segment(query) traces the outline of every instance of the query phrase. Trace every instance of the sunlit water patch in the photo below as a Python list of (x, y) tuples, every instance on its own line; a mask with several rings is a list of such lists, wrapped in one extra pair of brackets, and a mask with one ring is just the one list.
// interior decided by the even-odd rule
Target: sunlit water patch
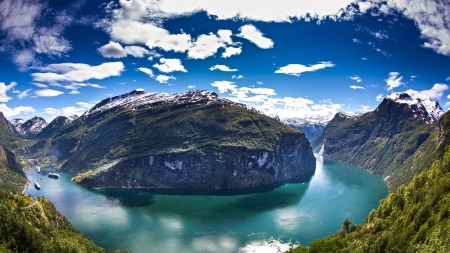
[(316, 172), (307, 182), (285, 184), (277, 188), (263, 187), (251, 190), (217, 192), (212, 195), (197, 191), (175, 190), (163, 191), (157, 190), (97, 189), (88, 189), (71, 183), (70, 179), (75, 175), (69, 172), (58, 172), (62, 177), (58, 179), (47, 178), (51, 168), (41, 169), (41, 175), (35, 170), (28, 171), (27, 176), (32, 183), (39, 181), (42, 190), (35, 189), (31, 184), (27, 192), (36, 196), (44, 196), (53, 202), (59, 211), (67, 217), (73, 225), (99, 245), (103, 247), (131, 250), (136, 253), (147, 252), (281, 252), (295, 245), (308, 244), (313, 240), (337, 231), (346, 217), (357, 223), (363, 223), (368, 213), (378, 205), (379, 201), (387, 195), (387, 187), (382, 179), (359, 168), (332, 160), (318, 157)]

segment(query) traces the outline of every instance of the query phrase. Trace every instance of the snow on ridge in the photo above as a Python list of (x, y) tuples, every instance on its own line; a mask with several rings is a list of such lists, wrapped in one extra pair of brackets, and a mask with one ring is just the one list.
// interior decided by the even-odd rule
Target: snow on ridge
[(280, 121), (285, 124), (287, 125), (291, 125), (299, 127), (302, 126), (306, 126), (321, 125), (325, 126), (329, 121), (318, 120), (302, 118), (281, 118)]
[(337, 115), (341, 117), (341, 118), (348, 119), (355, 119), (359, 117), (365, 113), (357, 112), (354, 113), (350, 112), (345, 112), (341, 111), (336, 114)]
[(429, 125), (435, 121), (439, 121), (442, 116), (443, 116), (444, 112), (437, 101), (433, 101), (428, 97), (422, 96), (417, 94), (401, 93), (396, 92), (389, 94), (386, 98), (398, 103), (404, 104), (408, 104), (409, 106), (416, 105), (420, 109), (425, 110), (429, 119)]
[(221, 98), (214, 92), (202, 90), (196, 90), (194, 91), (187, 91), (187, 92), (171, 94), (162, 92), (153, 92), (135, 91), (111, 98), (105, 99), (87, 111), (84, 115), (85, 116), (105, 111), (116, 108), (131, 110), (139, 108), (150, 108), (163, 105), (186, 104), (207, 104), (217, 102), (235, 103), (227, 99)]

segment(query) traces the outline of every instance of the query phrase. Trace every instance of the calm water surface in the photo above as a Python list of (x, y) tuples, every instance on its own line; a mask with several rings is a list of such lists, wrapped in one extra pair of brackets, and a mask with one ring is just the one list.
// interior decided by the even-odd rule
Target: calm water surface
[(201, 194), (197, 192), (175, 191), (169, 193), (145, 190), (107, 189), (88, 189), (71, 183), (69, 179), (76, 174), (68, 172), (58, 172), (62, 177), (58, 179), (47, 178), (47, 174), (53, 169), (41, 169), (41, 175), (35, 170), (28, 171), (27, 176), (32, 183), (38, 181), (41, 186), (40, 192), (31, 184), (27, 191), (34, 196), (44, 196), (55, 204), (57, 208), (73, 225), (99, 245), (103, 247), (131, 250), (136, 253), (147, 252), (249, 252), (255, 251), (274, 252), (282, 251), (295, 244), (308, 244), (313, 240), (335, 232), (340, 228), (344, 219), (348, 218), (357, 223), (363, 223), (369, 212), (378, 206), (380, 200), (387, 195), (387, 186), (381, 178), (356, 167), (318, 156), (316, 172), (308, 182), (287, 184), (270, 191), (246, 194), (242, 192), (223, 192), (214, 196)]

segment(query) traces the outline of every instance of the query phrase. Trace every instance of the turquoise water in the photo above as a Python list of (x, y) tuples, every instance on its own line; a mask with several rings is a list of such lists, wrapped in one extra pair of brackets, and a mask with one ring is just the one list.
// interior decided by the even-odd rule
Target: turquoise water
[[(55, 204), (57, 208), (73, 225), (99, 245), (103, 247), (131, 250), (136, 253), (145, 252), (249, 252), (255, 251), (276, 252), (287, 249), (293, 245), (308, 244), (313, 240), (335, 232), (340, 228), (344, 219), (348, 218), (357, 223), (363, 223), (369, 212), (378, 206), (380, 200), (387, 195), (387, 186), (381, 178), (356, 167), (318, 156), (316, 173), (304, 183), (290, 183), (274, 189), (261, 188), (253, 193), (238, 191), (217, 193), (213, 195), (206, 195), (200, 192), (189, 192), (181, 190), (166, 192), (162, 191), (115, 189), (87, 189), (71, 183), (69, 179), (75, 175), (69, 172), (59, 172), (61, 179), (48, 178), (47, 174), (53, 169), (41, 169), (41, 175), (35, 170), (28, 171), (27, 176), (32, 183), (26, 191), (35, 196), (44, 196)], [(41, 184), (41, 190), (36, 190), (32, 184), (37, 181)]]

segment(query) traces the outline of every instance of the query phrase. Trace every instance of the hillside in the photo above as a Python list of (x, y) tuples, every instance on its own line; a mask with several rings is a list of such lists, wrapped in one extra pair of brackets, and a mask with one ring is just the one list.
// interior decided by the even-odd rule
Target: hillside
[(84, 236), (70, 224), (68, 220), (55, 209), (54, 205), (44, 198), (36, 198), (37, 202), (33, 205), (34, 199), (29, 196), (21, 195), (15, 195), (0, 189), (0, 252), (44, 252), (49, 253), (72, 252), (76, 253), (80, 252), (126, 252), (124, 251), (115, 251), (101, 248), (97, 246), (88, 238)]
[(74, 116), (68, 117), (63, 116), (59, 116), (52, 120), (49, 124), (44, 127), (38, 132), (35, 134), (34, 138), (37, 139), (51, 138), (52, 137), (62, 128), (70, 123), (78, 117), (75, 114)]
[(438, 129), (438, 121), (443, 113), (439, 105), (428, 99), (411, 98), (407, 93), (394, 93), (384, 99), (375, 110), (361, 115), (348, 115), (344, 113), (338, 113), (329, 123), (322, 133), (316, 136), (312, 141), (314, 150), (330, 158), (358, 166), (385, 178), (391, 191), (395, 191), (400, 185), (410, 182), (413, 177), (429, 165), (432, 153), (426, 151), (436, 145), (436, 133)]
[(62, 169), (84, 172), (73, 180), (77, 183), (92, 187), (168, 188), (187, 188), (220, 189), (250, 187), (284, 181), (305, 173), (315, 171), (315, 160), (310, 145), (303, 132), (290, 128), (271, 118), (223, 98), (212, 92), (202, 91), (192, 91), (178, 94), (134, 92), (103, 100), (71, 124), (59, 131), (51, 141), (51, 148), (59, 152), (58, 161)]
[(11, 191), (22, 192), (27, 181), (26, 178), (18, 163), (17, 165), (15, 154), (10, 151), (0, 144), (0, 189)]
[(450, 252), (450, 122), (450, 112), (447, 112), (441, 119), (437, 145), (428, 151), (434, 153), (436, 157), (431, 166), (419, 174), (415, 176), (411, 183), (399, 187), (397, 192), (389, 194), (387, 198), (381, 202), (377, 210), (373, 210), (367, 218), (365, 224), (357, 226), (348, 220), (344, 221), (342, 229), (337, 234), (312, 242), (310, 247), (300, 247), (289, 252), (380, 252)]
[(25, 146), (30, 144), (31, 142), (27, 140), (18, 137), (11, 132), (11, 130), (13, 127), (10, 123), (4, 116), (2, 112), (0, 112), (0, 143), (7, 148), (17, 154), (24, 154), (25, 152), (24, 148)]

